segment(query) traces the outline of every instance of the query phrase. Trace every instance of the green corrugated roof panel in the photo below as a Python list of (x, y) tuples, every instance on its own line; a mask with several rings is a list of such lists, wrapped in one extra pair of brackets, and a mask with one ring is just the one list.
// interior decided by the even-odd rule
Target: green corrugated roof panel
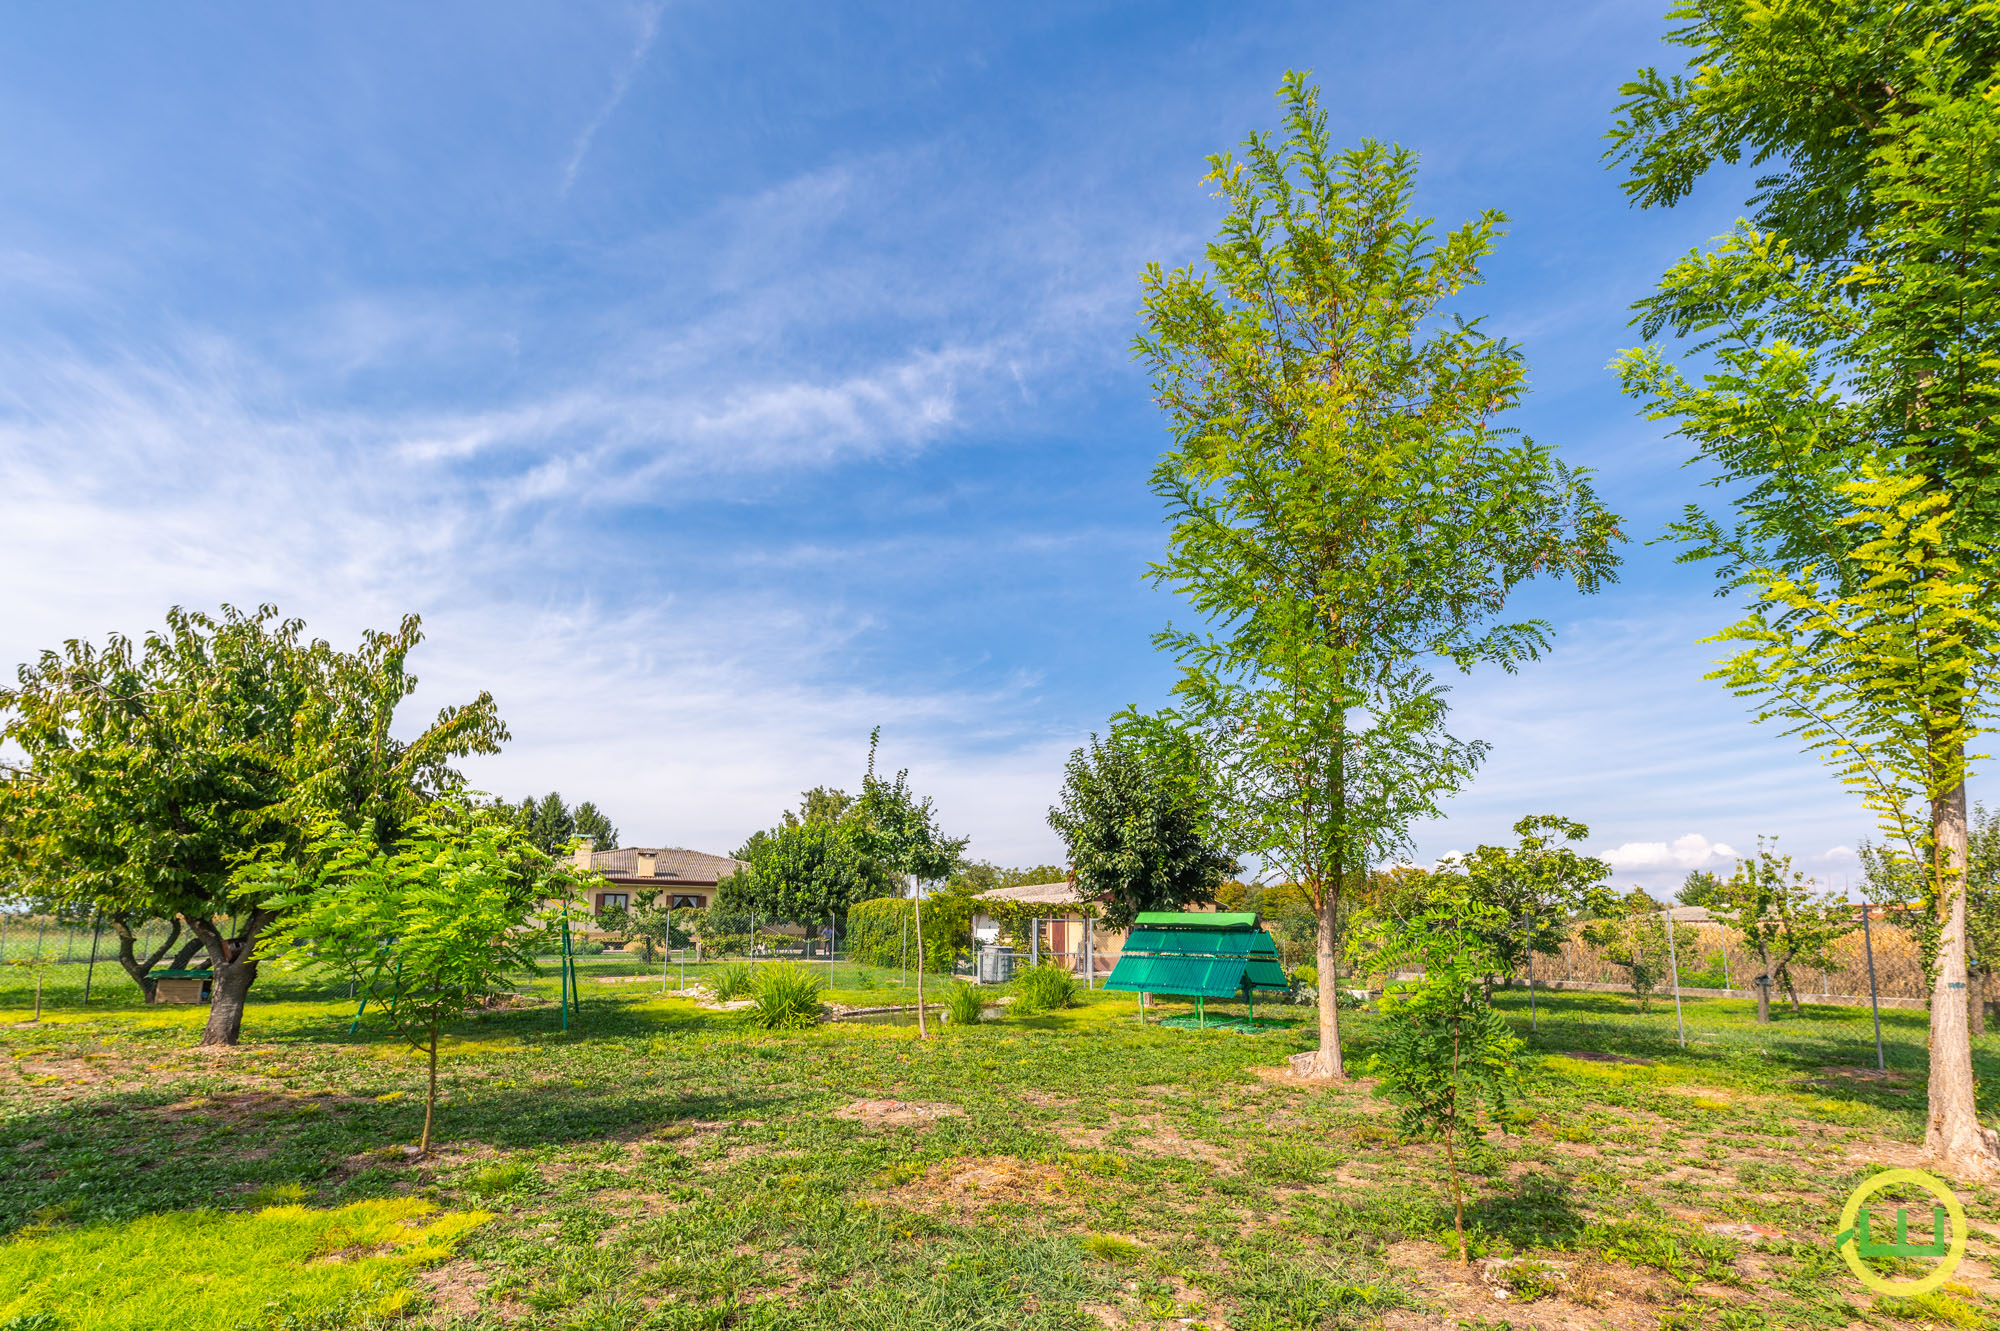
[(1254, 934), (1239, 932), (1208, 933), (1156, 929), (1143, 927), (1134, 928), (1125, 941), (1122, 951), (1164, 955), (1239, 956), (1249, 955), (1253, 947)]
[(1247, 971), (1251, 984), (1257, 988), (1281, 990), (1289, 990), (1291, 986), (1278, 960), (1274, 955), (1268, 958), (1259, 956), (1250, 958)]
[(1275, 957), (1233, 955), (1138, 952), (1127, 946), (1103, 986), (1109, 990), (1158, 993), (1168, 995), (1228, 998), (1240, 995), (1246, 979), (1253, 988), (1283, 991), (1291, 988)]
[(1111, 976), (1106, 980), (1106, 989), (1195, 997), (1232, 997), (1241, 993), (1245, 984), (1258, 989), (1286, 990), (1290, 987), (1281, 967), (1273, 938), (1260, 927), (1260, 916), (1254, 912), (1146, 912), (1138, 915)]
[(1225, 998), (1236, 996), (1241, 990), (1245, 963), (1241, 957), (1200, 957), (1123, 954), (1104, 985), (1106, 989), (1174, 995)]
[(1135, 926), (1141, 928), (1150, 926), (1179, 929), (1227, 930), (1254, 930), (1259, 926), (1260, 918), (1258, 912), (1141, 912), (1136, 916)]

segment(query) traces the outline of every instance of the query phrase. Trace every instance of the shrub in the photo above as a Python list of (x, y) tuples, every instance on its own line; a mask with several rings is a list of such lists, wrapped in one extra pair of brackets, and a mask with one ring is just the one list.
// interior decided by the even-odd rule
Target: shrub
[(751, 994), (756, 985), (755, 968), (748, 962), (731, 962), (720, 967), (713, 976), (712, 984), (717, 1000), (728, 1001)]
[(1316, 965), (1307, 964), (1296, 967), (1291, 974), (1291, 980), (1294, 986), (1304, 986), (1317, 987), (1317, 970)]
[(969, 1026), (977, 1024), (982, 1020), (985, 1001), (982, 991), (975, 985), (961, 981), (951, 987), (946, 996), (945, 1006), (948, 1022), (954, 1026)]
[(796, 1029), (817, 1024), (821, 1018), (822, 980), (803, 966), (788, 962), (765, 965), (759, 969), (754, 981), (755, 1011), (758, 1023), (767, 1029)]
[[(847, 911), (845, 940), (847, 959), (858, 964), (886, 968), (914, 967), (918, 958), (914, 931), (915, 903), (908, 898), (884, 897), (857, 903)], [(957, 958), (969, 949), (972, 903), (968, 897), (941, 893), (925, 899), (922, 912), (925, 969), (931, 973), (950, 973)]]
[(1018, 1008), (1027, 1012), (1054, 1011), (1074, 1005), (1077, 989), (1077, 980), (1067, 969), (1052, 963), (1044, 963), (1021, 972), (1016, 980)]

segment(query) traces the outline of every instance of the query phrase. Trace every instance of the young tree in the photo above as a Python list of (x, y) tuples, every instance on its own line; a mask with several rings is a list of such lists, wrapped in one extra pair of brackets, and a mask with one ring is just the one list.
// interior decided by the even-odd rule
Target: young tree
[(1688, 904), (1703, 906), (1722, 924), (1737, 931), (1757, 960), (1758, 1022), (1769, 1022), (1771, 987), (1780, 986), (1790, 993), (1795, 1014), (1800, 1008), (1789, 970), (1793, 966), (1832, 969), (1831, 944), (1859, 927), (1848, 903), (1832, 894), (1815, 892), (1812, 880), (1792, 868), (1790, 857), (1780, 857), (1761, 842), (1755, 857), (1740, 861), (1729, 879), (1697, 883), (1691, 878), (1680, 895)]
[(690, 912), (685, 908), (678, 912), (659, 901), (634, 903), (629, 909), (599, 912), (597, 926), (624, 941), (636, 940), (641, 944), (643, 964), (651, 965), (656, 951), (686, 946), (693, 937), (684, 919)]
[(1172, 723), (1199, 733), (1208, 751), (1237, 854), (1263, 859), (1309, 893), (1320, 916), (1320, 1076), (1342, 1075), (1334, 974), (1340, 894), (1375, 862), (1407, 852), (1409, 827), (1469, 780), (1485, 749), (1447, 734), (1444, 692), (1424, 666), (1434, 660), (1513, 669), (1547, 647), (1546, 623), (1495, 624), (1515, 586), (1539, 573), (1569, 578), (1587, 592), (1611, 576), (1618, 530), (1585, 478), (1497, 421), (1526, 389), (1519, 349), (1445, 313), (1445, 304), (1475, 282), (1503, 219), (1492, 211), (1436, 240), (1429, 222), (1411, 214), (1415, 156), (1372, 141), (1336, 152), (1314, 90), (1295, 72), (1284, 80), (1285, 136), (1251, 135), (1242, 162), (1227, 154), (1209, 160), (1229, 212), (1207, 254), (1209, 271), (1146, 269), (1143, 332), (1135, 343), (1175, 437), (1151, 478), (1173, 522), (1166, 555), (1151, 576), (1187, 596), (1212, 631), (1165, 631), (1155, 640), (1182, 665)]
[(2000, 429), (1990, 369), (2000, 361), (2000, 222), (1992, 184), (2000, 174), (2000, 21), (1990, 6), (1937, 0), (1882, 7), (1781, 2), (1754, 6), (1677, 5), (1671, 41), (1691, 50), (1691, 78), (1647, 71), (1627, 87), (1611, 154), (1629, 170), (1626, 188), (1644, 206), (1676, 205), (1717, 162), (1773, 161), (1749, 202), (1757, 213), (1709, 252), (1689, 255), (1641, 305), (1648, 339), (1665, 329), (1693, 338), (1711, 370), (1690, 383), (1650, 345), (1622, 358), (1624, 384), (1654, 419), (1671, 420), (1733, 497), (1733, 521), (1692, 509), (1674, 529), (1689, 558), (1714, 560), (1727, 591), (1747, 593), (1751, 612), (1717, 638), (1742, 645), (1716, 676), (1834, 766), (1923, 874), (1924, 902), (1938, 923), (1931, 1017), (1928, 1152), (1956, 1174), (1981, 1179), (2000, 1173), (2000, 1138), (1977, 1121), (1966, 1014), (1967, 747), (1991, 725), (2000, 652)]
[[(368, 632), (354, 653), (303, 638), (303, 625), (266, 606), (249, 615), (225, 606), (220, 618), (173, 608), (164, 630), (137, 644), (117, 634), (102, 649), (76, 639), (19, 671), (19, 687), (0, 691), (3, 732), (27, 757), (0, 785), (0, 858), (39, 897), (96, 910), (126, 931), (151, 918), (171, 919), (203, 946), (215, 977), (204, 1044), (235, 1044), (258, 965), (258, 947), (276, 916), (260, 899), (273, 864), (299, 861), (308, 829), (329, 815), (387, 845), (426, 801), (459, 784), (451, 758), (496, 751), (507, 734), (488, 695), (445, 711), (411, 741), (390, 734), (396, 707), (416, 686), (405, 659), (421, 638), (419, 620), (408, 616), (395, 634)], [(121, 934), (120, 959), (142, 984), (166, 951), (140, 959)]]
[(333, 968), (365, 988), (370, 1010), (428, 1058), (427, 1089), (419, 1155), (429, 1154), (437, 1095), (437, 1060), (440, 1029), (480, 1006), (512, 974), (537, 970), (532, 954), (547, 934), (532, 925), (544, 896), (567, 895), (558, 882), (566, 871), (531, 845), (509, 822), (441, 801), (419, 814), (386, 852), (372, 837), (329, 817), (315, 828), (308, 841), (309, 868), (285, 870), (273, 883), (279, 894), (271, 901), (299, 964)]
[(1142, 911), (1170, 911), (1213, 900), (1216, 888), (1241, 867), (1212, 843), (1213, 820), (1206, 806), (1207, 788), (1191, 742), (1169, 730), (1166, 752), (1114, 735), (1108, 743), (1092, 736), (1089, 747), (1074, 751), (1067, 762), (1060, 804), (1049, 810), (1048, 823), (1066, 843), (1079, 896), (1100, 901), (1101, 917), (1110, 929), (1127, 929)]
[(1398, 1124), (1407, 1137), (1441, 1141), (1445, 1149), (1460, 1259), (1470, 1264), (1463, 1223), (1463, 1190), (1459, 1168), (1459, 1151), (1484, 1141), (1483, 1113), (1502, 1114), (1509, 1095), (1517, 1091), (1521, 1044), (1491, 1005), (1482, 978), (1501, 963), (1490, 941), (1504, 932), (1505, 913), (1470, 896), (1433, 895), (1429, 907), (1411, 916), (1372, 920), (1357, 939), (1357, 952), (1370, 970), (1390, 971), (1413, 965), (1422, 967), (1422, 979), (1404, 995), (1384, 997), (1385, 1033), (1372, 1065), (1385, 1091), (1402, 1106)]
[(880, 728), (871, 732), (869, 757), (858, 808), (865, 842), (877, 862), (899, 880), (909, 879), (914, 900), (915, 936), (919, 952), (916, 965), (919, 1038), (929, 1037), (924, 1002), (924, 961), (922, 911), (924, 884), (946, 882), (959, 868), (967, 838), (946, 838), (938, 827), (931, 797), (917, 797), (908, 785), (907, 770), (899, 770), (892, 780), (876, 773), (876, 760)]
[(1672, 956), (1694, 945), (1696, 932), (1691, 926), (1675, 923), (1671, 944), (1661, 906), (1636, 886), (1606, 917), (1586, 923), (1580, 931), (1585, 942), (1598, 949), (1601, 959), (1626, 971), (1629, 983), (1642, 1012), (1650, 1010), (1650, 995), (1671, 973)]
[(1562, 841), (1579, 842), (1589, 837), (1588, 826), (1557, 816), (1525, 816), (1512, 827), (1520, 839), (1516, 848), (1481, 846), (1469, 855), (1441, 863), (1439, 872), (1463, 876), (1466, 896), (1491, 909), (1481, 918), (1504, 922), (1487, 942), (1501, 969), (1512, 971), (1523, 966), (1531, 952), (1559, 956), (1571, 922), (1580, 916), (1603, 914), (1612, 904), (1611, 892), (1604, 886), (1612, 871), (1602, 859), (1580, 855)]

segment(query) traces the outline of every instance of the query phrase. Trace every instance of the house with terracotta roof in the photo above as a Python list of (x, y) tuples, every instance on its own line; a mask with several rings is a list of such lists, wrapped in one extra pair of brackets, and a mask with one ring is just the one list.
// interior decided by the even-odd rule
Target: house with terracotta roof
[(592, 914), (656, 904), (676, 909), (686, 908), (701, 909), (711, 904), (717, 885), (725, 878), (749, 867), (745, 861), (674, 847), (633, 847), (597, 852), (590, 838), (582, 838), (572, 858), (576, 868), (592, 870), (602, 880), (591, 885), (587, 898)]

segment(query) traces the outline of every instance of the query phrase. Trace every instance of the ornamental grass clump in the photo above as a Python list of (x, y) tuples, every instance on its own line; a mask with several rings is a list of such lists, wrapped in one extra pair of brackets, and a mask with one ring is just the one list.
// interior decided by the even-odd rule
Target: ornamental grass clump
[(1077, 984), (1075, 978), (1066, 968), (1050, 963), (1043, 963), (1022, 972), (1016, 981), (1018, 1009), (1027, 1012), (1054, 1011), (1073, 1006), (1076, 1000)]
[(979, 987), (961, 980), (948, 991), (945, 1005), (947, 1021), (954, 1026), (969, 1026), (978, 1024), (983, 1018), (985, 999)]
[(715, 995), (718, 1001), (731, 1001), (751, 994), (756, 987), (755, 968), (748, 962), (731, 962), (720, 967), (712, 982)]
[(765, 1029), (781, 1030), (798, 1029), (817, 1024), (822, 1018), (821, 979), (797, 963), (784, 962), (761, 967), (754, 980), (755, 1017)]

